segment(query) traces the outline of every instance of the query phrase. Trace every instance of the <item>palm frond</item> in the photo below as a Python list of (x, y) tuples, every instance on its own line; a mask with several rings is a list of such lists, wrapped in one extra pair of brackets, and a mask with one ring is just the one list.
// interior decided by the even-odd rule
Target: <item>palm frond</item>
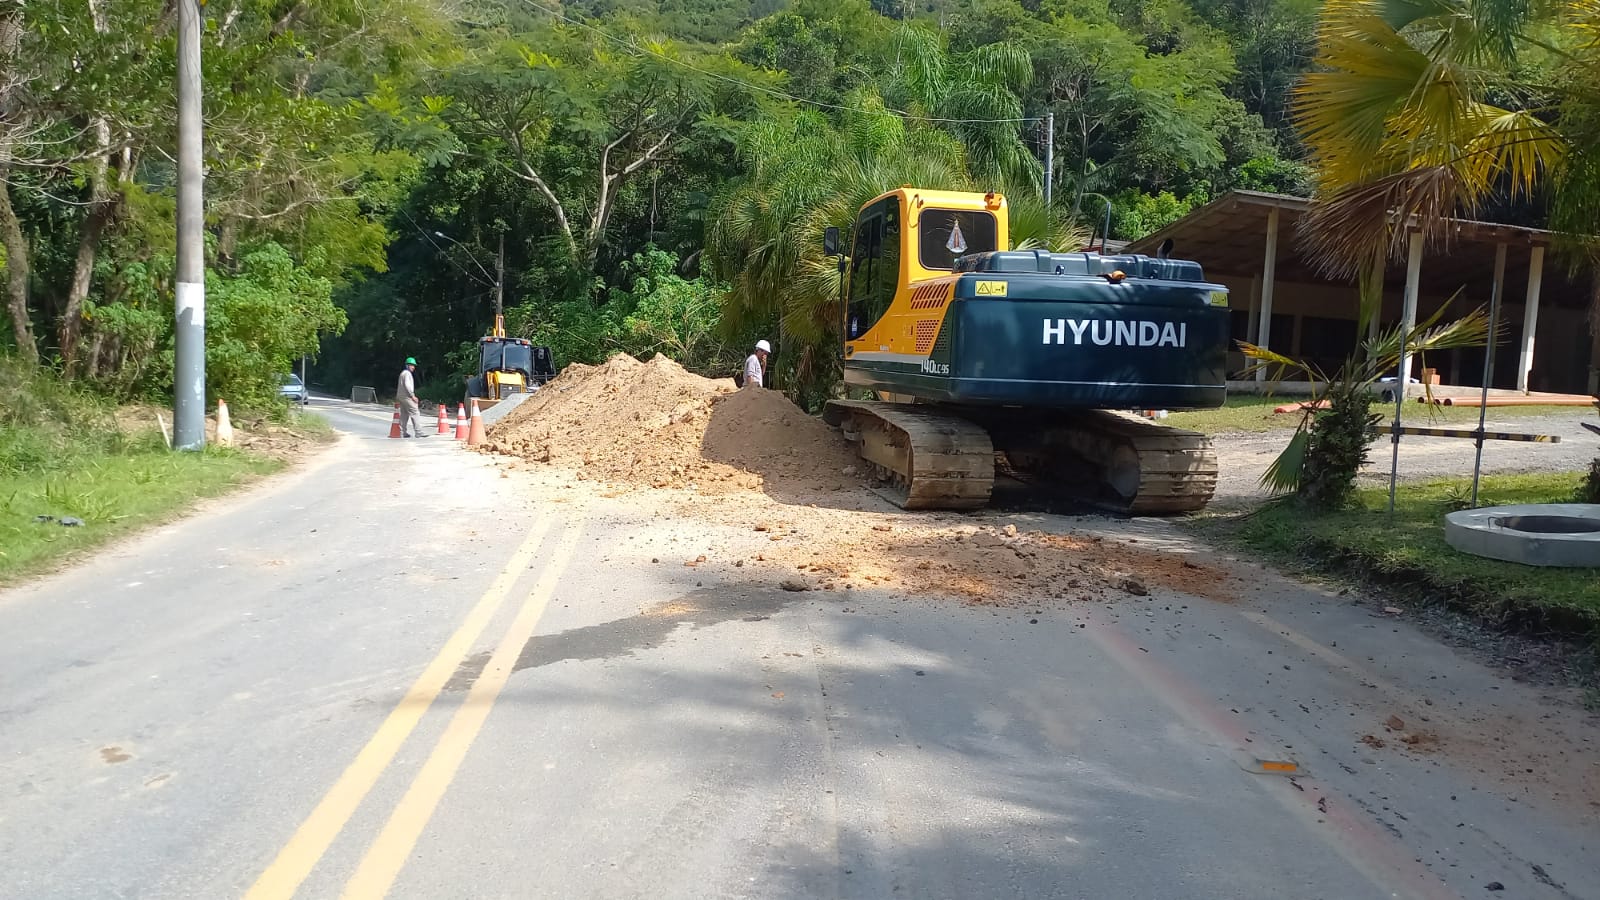
[(1261, 476), (1259, 484), (1273, 494), (1283, 494), (1295, 492), (1301, 484), (1306, 452), (1310, 438), (1310, 431), (1298, 428), (1293, 434), (1282, 452), (1273, 461)]
[(1446, 236), (1446, 220), (1455, 210), (1461, 193), (1457, 173), (1447, 165), (1406, 171), (1341, 189), (1314, 203), (1302, 219), (1299, 236), (1303, 251), (1314, 266), (1330, 277), (1345, 279), (1359, 277), (1364, 263), (1380, 257), (1403, 259), (1408, 248), (1408, 227), (1419, 229), (1437, 242)]
[(1554, 127), (1529, 112), (1504, 110), (1479, 103), (1473, 112), (1480, 126), (1462, 155), (1461, 165), (1472, 172), (1474, 182), (1491, 186), (1500, 175), (1506, 177), (1508, 186), (1513, 193), (1530, 192), (1542, 174), (1558, 170), (1567, 156), (1568, 148), (1565, 137)]

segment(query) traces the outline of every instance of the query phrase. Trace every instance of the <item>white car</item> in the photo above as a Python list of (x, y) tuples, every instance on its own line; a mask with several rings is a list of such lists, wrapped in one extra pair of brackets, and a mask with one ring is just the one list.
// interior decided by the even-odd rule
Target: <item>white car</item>
[(309, 391), (298, 375), (291, 374), (281, 376), (281, 385), (279, 391), (279, 396), (303, 405), (309, 405)]

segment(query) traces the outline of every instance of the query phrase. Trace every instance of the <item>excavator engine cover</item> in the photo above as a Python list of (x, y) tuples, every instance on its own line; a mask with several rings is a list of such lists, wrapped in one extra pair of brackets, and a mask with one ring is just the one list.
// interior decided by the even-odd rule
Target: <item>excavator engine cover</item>
[(1221, 405), (1225, 396), (1229, 324), (1226, 288), (1205, 282), (1197, 263), (1088, 253), (1056, 254), (1039, 251), (1004, 251), (964, 257), (945, 287), (941, 319), (915, 318), (903, 323), (921, 340), (910, 355), (849, 346), (844, 366), (848, 384), (945, 403), (1072, 409), (1213, 408)]

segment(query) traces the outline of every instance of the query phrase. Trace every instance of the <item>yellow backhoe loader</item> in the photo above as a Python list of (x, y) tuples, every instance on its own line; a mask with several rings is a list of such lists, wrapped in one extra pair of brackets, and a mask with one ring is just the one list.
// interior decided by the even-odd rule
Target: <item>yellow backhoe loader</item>
[(511, 396), (530, 393), (556, 376), (550, 348), (533, 346), (529, 340), (507, 337), (503, 317), (497, 314), (492, 335), (479, 338), (479, 357), (478, 374), (467, 379), (467, 399), (477, 398), (480, 409), (486, 409)]

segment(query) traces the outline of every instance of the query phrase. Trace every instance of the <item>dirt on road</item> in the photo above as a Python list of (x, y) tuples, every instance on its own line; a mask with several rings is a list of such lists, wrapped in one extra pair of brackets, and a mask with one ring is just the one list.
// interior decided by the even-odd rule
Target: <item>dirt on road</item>
[(907, 594), (1002, 606), (1035, 602), (1041, 590), (1062, 600), (1094, 600), (1112, 594), (1144, 595), (1159, 587), (1224, 601), (1233, 596), (1230, 577), (1199, 562), (1107, 542), (1100, 538), (967, 524), (961, 516), (904, 514), (866, 489), (852, 450), (836, 432), (777, 393), (759, 389), (736, 390), (731, 381), (700, 378), (661, 356), (643, 363), (619, 353), (601, 366), (573, 366), (491, 429), (486, 450), (573, 473), (581, 480), (600, 483), (608, 497), (628, 493), (630, 503), (660, 509), (662, 517), (683, 518), (753, 531), (756, 548), (717, 547), (680, 561), (689, 566), (728, 564), (769, 575), (790, 590), (879, 588)]

